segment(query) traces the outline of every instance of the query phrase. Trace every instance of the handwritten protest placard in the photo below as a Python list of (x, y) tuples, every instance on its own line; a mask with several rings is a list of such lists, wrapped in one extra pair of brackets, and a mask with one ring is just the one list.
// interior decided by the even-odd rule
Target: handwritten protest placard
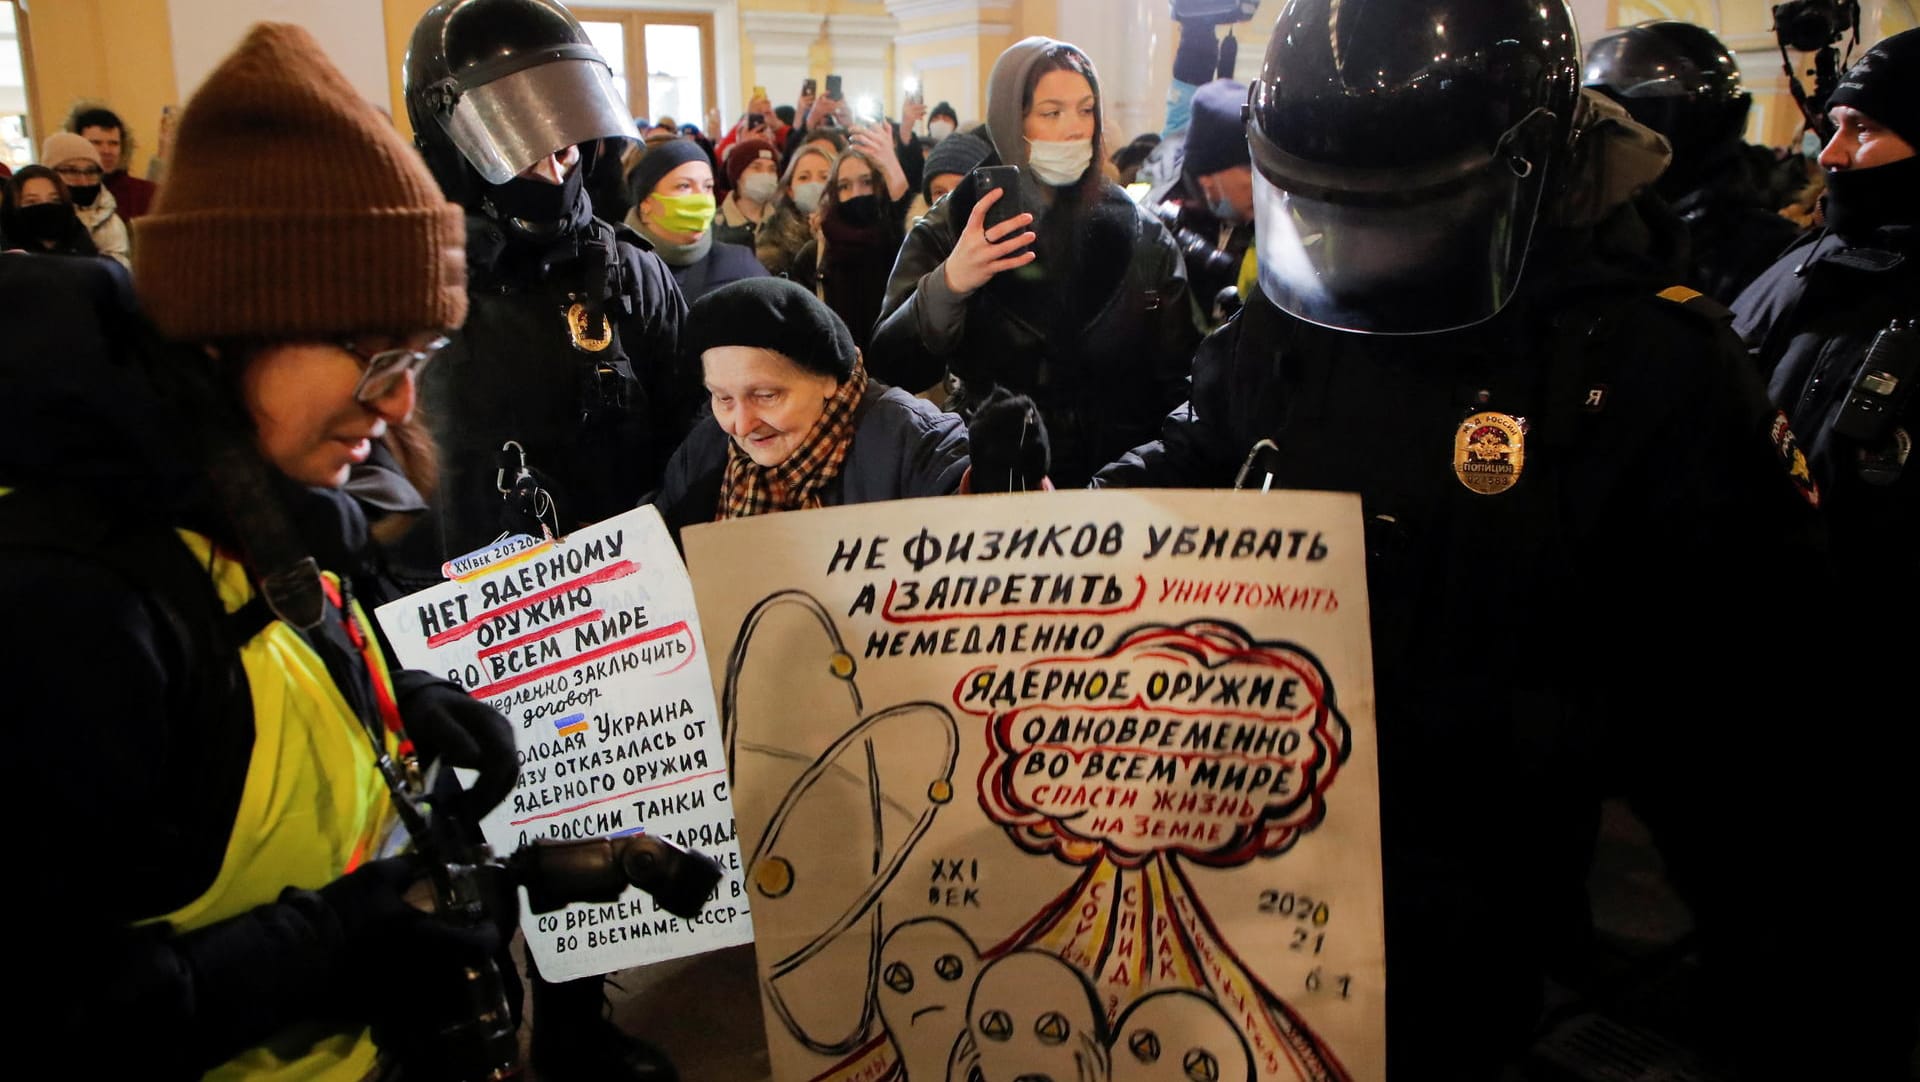
[(1372, 678), (1362, 524), (1357, 498), (1333, 493), (1120, 492), (909, 500), (697, 526), (685, 534), (728, 742), (774, 1075), (778, 1080), (1202, 1080), (1382, 1079), (1385, 984)]
[(516, 728), (521, 773), (514, 790), (481, 826), (491, 846), (504, 855), (537, 838), (580, 838), (646, 831), (720, 860), (726, 872), (714, 901), (692, 922), (673, 917), (636, 889), (609, 905), (576, 904), (552, 914), (523, 913), (522, 926), (543, 975), (554, 980), (597, 974), (752, 941), (718, 723), (691, 585), (658, 513), (648, 506), (581, 530), (556, 542), (511, 541), (448, 566), (455, 579), (385, 606), (376, 615), (404, 665), (445, 676), (504, 713)]

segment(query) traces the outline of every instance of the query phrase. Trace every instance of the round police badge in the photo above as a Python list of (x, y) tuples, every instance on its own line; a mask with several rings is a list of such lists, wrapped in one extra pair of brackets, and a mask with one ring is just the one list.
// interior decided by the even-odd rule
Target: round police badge
[(1524, 470), (1526, 421), (1501, 412), (1478, 412), (1463, 420), (1456, 431), (1454, 454), (1454, 471), (1462, 484), (1475, 493), (1486, 495), (1504, 492), (1518, 483)]
[(597, 352), (605, 350), (612, 342), (613, 333), (610, 320), (603, 315), (599, 319), (601, 333), (596, 336), (589, 333), (591, 317), (584, 304), (576, 302), (567, 309), (565, 315), (571, 340), (574, 347), (586, 352)]

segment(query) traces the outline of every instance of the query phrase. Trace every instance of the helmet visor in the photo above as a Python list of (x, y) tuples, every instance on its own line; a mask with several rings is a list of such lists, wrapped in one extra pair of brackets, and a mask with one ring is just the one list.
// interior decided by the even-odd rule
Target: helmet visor
[(640, 138), (624, 103), (620, 100), (607, 68), (596, 60), (568, 58), (526, 67), (463, 92), (450, 113), (439, 113), (440, 122), (456, 147), (488, 184), (502, 184), (544, 158), (569, 146), (612, 136)]
[(1544, 186), (1545, 165), (1516, 145), (1531, 140), (1503, 139), (1493, 152), (1454, 155), (1416, 167), (1373, 169), (1308, 163), (1289, 156), (1256, 134), (1252, 140), (1256, 162), (1253, 180), (1260, 287), (1277, 306), (1301, 319), (1335, 329), (1376, 334), (1432, 334), (1480, 323), (1503, 309), (1518, 285)]

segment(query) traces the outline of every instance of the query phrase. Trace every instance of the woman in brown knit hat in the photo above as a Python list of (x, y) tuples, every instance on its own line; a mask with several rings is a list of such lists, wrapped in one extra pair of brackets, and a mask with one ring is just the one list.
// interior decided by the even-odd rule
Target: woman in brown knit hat
[[(446, 793), (437, 807), (477, 818), (514, 783), (511, 729), (498, 713), (424, 673), (391, 670), (343, 572), (359, 523), (337, 489), (385, 431), (412, 411), (416, 374), (466, 309), (461, 218), (416, 156), (298, 28), (261, 24), (208, 78), (182, 114), (170, 181), (138, 228), (135, 281), (151, 327), (114, 308), (98, 261), (0, 256), (0, 331), (12, 362), (0, 369), (0, 417), (10, 434), (0, 460), (0, 612), (32, 615), (33, 633), (0, 656), (7, 715), (61, 725), (61, 749), (19, 772), (30, 807), (59, 813), (59, 831), (28, 830), (36, 900), (59, 923), (59, 964), (37, 966), (25, 1029), (33, 1043), (107, 1071), (169, 1077), (370, 1078), (411, 1055), (444, 1052), (426, 1041), (470, 1005), (459, 997), (464, 972), (486, 970), (503, 939), (501, 924), (457, 925), (421, 908), (423, 866), (400, 851), (397, 806), (410, 798), (418, 758), (480, 770), (473, 790)], [(329, 162), (330, 183), (310, 184), (314, 159)]]

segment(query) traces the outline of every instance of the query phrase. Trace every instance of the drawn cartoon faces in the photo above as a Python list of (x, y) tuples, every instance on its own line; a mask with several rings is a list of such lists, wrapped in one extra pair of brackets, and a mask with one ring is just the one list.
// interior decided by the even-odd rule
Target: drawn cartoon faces
[(959, 734), (951, 716), (939, 703), (907, 703), (866, 712), (855, 680), (857, 668), (829, 614), (810, 594), (787, 591), (767, 597), (749, 613), (732, 657), (722, 703), (730, 759), (737, 773), (736, 816), (742, 822), (765, 822), (749, 861), (753, 908), (771, 930), (760, 935), (758, 956), (769, 1010), (795, 1039), (813, 1052), (838, 1056), (869, 1038), (880, 985), (882, 929), (876, 904), (940, 809), (951, 801)]
[(983, 970), (967, 1005), (967, 1025), (977, 1059), (977, 1074), (982, 1082), (1105, 1082), (1109, 1077), (1105, 1036), (1093, 990), (1079, 972), (1055, 956), (1036, 951), (1018, 951), (999, 958)]
[[(880, 977), (876, 993), (880, 1012), (899, 1054), (907, 1082), (946, 1082), (956, 1051), (967, 1028), (967, 1000), (980, 969), (980, 958), (972, 941), (955, 925), (939, 918), (924, 918), (900, 924), (889, 933), (881, 949)], [(962, 1074), (954, 1082), (966, 1082)]]
[(1163, 991), (1146, 996), (1133, 1004), (1119, 1020), (1112, 1050), (1112, 1082), (1250, 1082), (1255, 1076), (1250, 1052), (1232, 1023), (1211, 999), (1186, 991)]

